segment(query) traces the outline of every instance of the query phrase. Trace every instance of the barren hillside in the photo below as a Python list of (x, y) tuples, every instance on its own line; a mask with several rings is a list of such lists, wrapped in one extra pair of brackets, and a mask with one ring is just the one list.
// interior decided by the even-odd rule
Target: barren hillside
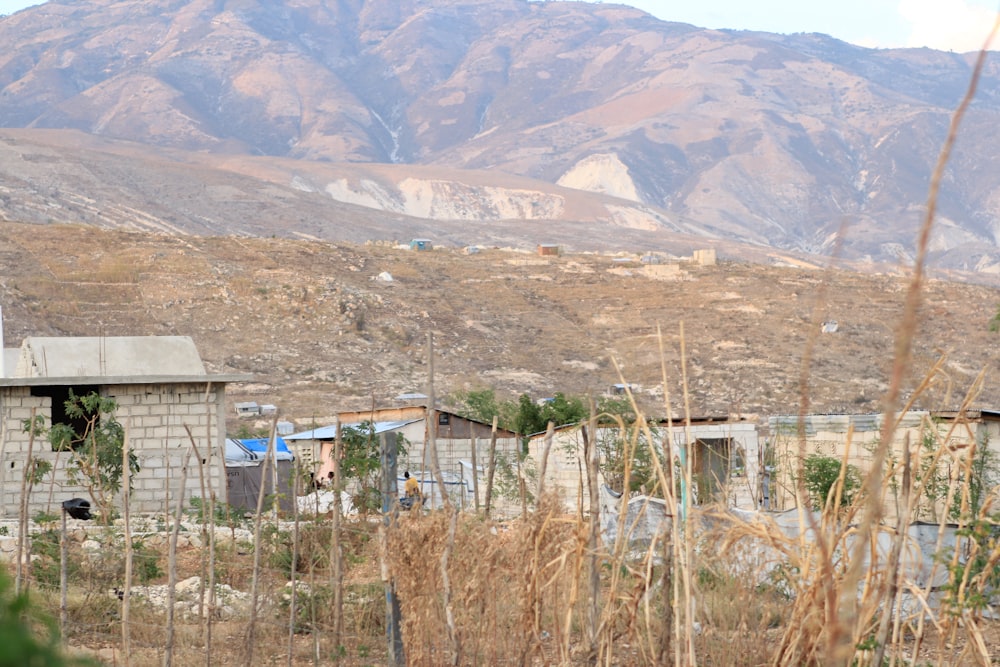
[[(2, 138), (19, 144), (0, 151), (0, 220), (74, 222), (209, 234), (304, 235), (339, 241), (416, 235), (422, 228), (452, 239), (468, 227), (497, 237), (535, 240), (541, 227), (609, 244), (624, 234), (658, 245), (666, 235), (683, 234), (802, 253), (834, 254), (857, 261), (894, 262), (911, 257), (930, 177), (953, 113), (971, 81), (976, 56), (919, 49), (865, 49), (817, 34), (788, 35), (712, 30), (658, 20), (640, 11), (609, 3), (508, 0), (353, 0), (344, 2), (231, 0), (53, 0), (0, 19), (0, 127), (20, 130)], [(1000, 67), (988, 58), (941, 188), (929, 263), (935, 267), (997, 274), (1000, 263), (997, 235), (1000, 195), (989, 165), (1000, 150)], [(93, 154), (93, 147), (117, 153), (117, 163)], [(329, 222), (346, 214), (366, 226)], [(90, 136), (90, 148), (80, 153), (80, 133)]]
[[(665, 364), (670, 405), (680, 413), (682, 372), (686, 374), (692, 409), (696, 414), (735, 412), (764, 415), (799, 411), (803, 355), (814, 345), (807, 379), (810, 412), (863, 412), (876, 410), (884, 389), (905, 287), (904, 278), (797, 267), (770, 267), (721, 259), (716, 266), (698, 266), (688, 257), (661, 255), (662, 265), (644, 266), (637, 255), (566, 254), (557, 258), (489, 247), (471, 255), (452, 248), (418, 252), (391, 245), (350, 245), (301, 240), (173, 236), (72, 226), (1, 223), (0, 228), (0, 304), (3, 308), (5, 345), (16, 346), (25, 335), (192, 335), (211, 371), (254, 373), (256, 382), (231, 388), (230, 398), (278, 404), (283, 417), (302, 425), (327, 418), (338, 410), (388, 404), (398, 393), (426, 389), (428, 333), (434, 335), (436, 392), (440, 397), (459, 389), (494, 387), (501, 395), (599, 392), (621, 380), (642, 385), (641, 397), (654, 413), (663, 414), (661, 365)], [(948, 357), (919, 407), (955, 408), (979, 372), (995, 367), (997, 334), (988, 329), (1000, 298), (995, 288), (933, 280), (926, 289), (911, 389), (941, 356)], [(974, 404), (1000, 407), (1000, 391), (990, 373)], [(818, 334), (819, 322), (837, 320), (837, 332)]]

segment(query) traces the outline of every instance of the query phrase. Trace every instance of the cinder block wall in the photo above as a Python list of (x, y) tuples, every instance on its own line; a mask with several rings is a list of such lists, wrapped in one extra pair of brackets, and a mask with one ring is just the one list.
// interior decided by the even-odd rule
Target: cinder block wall
[[(127, 430), (128, 445), (138, 457), (141, 469), (133, 481), (131, 511), (142, 513), (174, 511), (183, 480), (185, 507), (193, 496), (202, 497), (215, 491), (217, 499), (225, 501), (224, 453), (221, 449), (224, 438), (224, 387), (220, 385), (206, 394), (204, 383), (163, 385), (109, 385), (101, 388), (102, 393), (118, 402), (117, 419)], [(0, 388), (0, 516), (18, 516), (25, 468), (30, 456), (53, 463), (53, 471), (31, 490), (28, 516), (43, 512), (58, 513), (62, 500), (73, 497), (89, 498), (85, 488), (71, 483), (67, 472), (68, 452), (53, 452), (46, 438), (31, 438), (23, 429), (23, 421), (31, 418), (33, 412), (46, 418), (45, 427), (51, 426), (51, 398), (31, 396), (29, 387)], [(116, 506), (122, 506), (120, 493), (115, 499)], [(183, 471), (185, 462), (189, 465), (186, 480)], [(193, 454), (192, 438), (198, 454)]]

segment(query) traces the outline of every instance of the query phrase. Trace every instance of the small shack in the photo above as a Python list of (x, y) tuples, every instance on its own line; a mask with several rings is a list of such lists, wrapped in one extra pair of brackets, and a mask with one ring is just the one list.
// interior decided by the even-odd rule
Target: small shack
[(255, 402), (237, 402), (235, 405), (235, 409), (237, 417), (255, 417), (261, 414), (260, 406)]
[(561, 254), (561, 249), (559, 245), (555, 244), (539, 244), (537, 247), (537, 251), (538, 255), (547, 256), (557, 256)]
[[(289, 512), (293, 510), (295, 501), (293, 494), (294, 457), (282, 437), (275, 438), (274, 462), (270, 465), (264, 466), (268, 453), (269, 438), (241, 439), (227, 438), (225, 444), (225, 460), (227, 501), (230, 506), (249, 511), (256, 511), (258, 498), (262, 484), (266, 498), (273, 496), (276, 482), (279, 506), (282, 511)], [(272, 465), (276, 465), (276, 472), (272, 474)], [(270, 508), (270, 502), (265, 505)]]
[(433, 242), (429, 239), (425, 239), (419, 238), (417, 239), (412, 239), (409, 245), (411, 250), (424, 251), (433, 249)]

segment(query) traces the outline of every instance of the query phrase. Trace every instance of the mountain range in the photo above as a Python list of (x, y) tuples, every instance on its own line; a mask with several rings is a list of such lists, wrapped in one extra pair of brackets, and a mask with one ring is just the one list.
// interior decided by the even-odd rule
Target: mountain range
[[(279, 236), (355, 241), (426, 236), (448, 245), (561, 243), (582, 250), (645, 248), (683, 252), (713, 245), (723, 253), (769, 261), (787, 255), (835, 255), (859, 267), (911, 262), (932, 174), (954, 113), (969, 87), (977, 55), (918, 49), (873, 51), (818, 34), (783, 35), (706, 29), (658, 20), (638, 10), (612, 4), (504, 0), (53, 0), (0, 19), (0, 219), (22, 222), (67, 222), (185, 234)], [(987, 58), (942, 180), (929, 262), (935, 269), (970, 272), (987, 281), (1000, 271), (1000, 183), (993, 168), (1000, 154), (1000, 65)]]

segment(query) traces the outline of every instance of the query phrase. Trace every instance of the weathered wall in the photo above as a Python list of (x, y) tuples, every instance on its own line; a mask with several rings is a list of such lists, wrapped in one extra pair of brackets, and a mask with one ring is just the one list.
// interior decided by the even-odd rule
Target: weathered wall
[[(903, 452), (909, 446), (912, 464), (918, 469), (931, 462), (935, 450), (944, 447), (939, 460), (940, 471), (945, 474), (950, 467), (962, 464), (973, 443), (984, 444), (990, 449), (993, 461), (1000, 461), (1000, 424), (970, 415), (967, 419), (944, 418), (942, 414), (914, 410), (899, 416), (888, 453), (888, 465), (896, 465), (896, 483), (901, 483)], [(844, 458), (864, 476), (871, 468), (874, 453), (879, 443), (886, 417), (880, 414), (857, 415), (807, 415), (801, 425), (805, 453)], [(798, 418), (793, 416), (778, 416), (769, 418), (770, 440), (775, 460), (772, 490), (774, 501), (773, 509), (783, 510), (795, 507), (795, 474), (800, 451)], [(946, 516), (946, 509), (941, 502), (935, 504), (926, 499), (919, 506), (919, 519), (937, 521)], [(896, 494), (888, 493), (884, 509), (888, 517), (896, 517)]]
[[(134, 512), (174, 511), (185, 460), (190, 463), (185, 489), (185, 505), (192, 496), (202, 497), (214, 489), (219, 500), (225, 500), (225, 482), (222, 447), (224, 436), (224, 385), (214, 386), (206, 395), (205, 384), (181, 384), (163, 385), (117, 385), (101, 387), (102, 393), (118, 402), (116, 418), (127, 430), (128, 443), (138, 457), (141, 469), (134, 479), (130, 508)], [(16, 516), (19, 512), (22, 482), (30, 448), (32, 457), (53, 463), (53, 472), (34, 488), (29, 498), (29, 516), (41, 511), (58, 512), (61, 501), (71, 497), (88, 497), (86, 489), (71, 483), (67, 470), (68, 453), (52, 451), (47, 440), (35, 438), (34, 443), (23, 430), (22, 421), (31, 418), (33, 410), (46, 418), (46, 427), (51, 426), (51, 398), (33, 397), (27, 387), (0, 388), (0, 516)], [(189, 457), (192, 436), (202, 463), (205, 489), (203, 493), (197, 457)], [(120, 506), (120, 496), (114, 500)]]
[[(695, 424), (688, 428), (675, 426), (670, 436), (666, 427), (653, 428), (653, 436), (658, 445), (670, 438), (673, 442), (674, 457), (677, 461), (680, 448), (690, 439), (729, 440), (733, 448), (741, 450), (744, 466), (737, 471), (733, 455), (732, 474), (724, 493), (727, 506), (754, 510), (757, 506), (760, 450), (756, 424), (746, 422), (724, 423), (714, 424)], [(586, 475), (582, 434), (579, 428), (567, 428), (556, 431), (545, 464), (545, 486), (561, 494), (566, 511), (575, 512), (581, 498), (585, 512), (589, 507), (589, 490)], [(540, 471), (545, 449), (545, 435), (533, 437), (529, 445), (529, 463)], [(598, 431), (612, 431), (616, 429), (601, 426)], [(609, 436), (605, 433), (598, 433), (597, 441)], [(604, 484), (603, 476), (599, 474), (598, 483)]]

